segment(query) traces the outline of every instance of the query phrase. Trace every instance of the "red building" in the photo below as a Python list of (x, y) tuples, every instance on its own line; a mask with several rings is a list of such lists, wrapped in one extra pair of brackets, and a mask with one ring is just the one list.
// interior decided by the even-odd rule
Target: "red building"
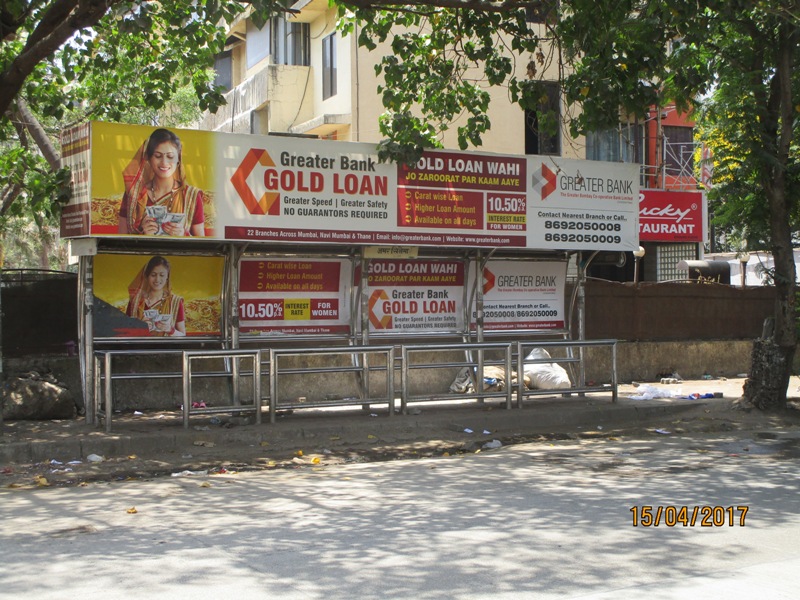
[(667, 281), (686, 278), (686, 271), (677, 269), (679, 261), (701, 259), (708, 228), (707, 207), (705, 196), (695, 175), (696, 144), (694, 140), (694, 121), (688, 116), (677, 111), (674, 105), (663, 107), (653, 107), (644, 122), (638, 120), (621, 124), (618, 130), (608, 130), (587, 135), (586, 159), (637, 162), (642, 165), (639, 223), (640, 243), (644, 253), (636, 270), (634, 256), (628, 255), (623, 267), (612, 257), (605, 257), (606, 265), (602, 259), (588, 271), (591, 276), (618, 281), (633, 281), (635, 273), (640, 281)]

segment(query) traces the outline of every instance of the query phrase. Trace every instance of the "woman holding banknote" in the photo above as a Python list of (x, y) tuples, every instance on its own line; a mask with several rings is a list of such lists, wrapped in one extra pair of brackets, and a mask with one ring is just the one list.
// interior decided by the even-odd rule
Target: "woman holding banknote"
[(126, 191), (121, 202), (119, 214), (119, 233), (132, 234), (182, 236), (205, 236), (205, 221), (202, 191), (186, 182), (181, 160), (182, 144), (177, 135), (169, 130), (161, 128), (155, 130), (139, 149), (135, 159), (124, 173)]
[(175, 294), (171, 291), (170, 276), (170, 265), (167, 259), (161, 256), (153, 256), (132, 281), (128, 289), (130, 298), (125, 315), (145, 321), (152, 336), (186, 336), (184, 301), (182, 297)]

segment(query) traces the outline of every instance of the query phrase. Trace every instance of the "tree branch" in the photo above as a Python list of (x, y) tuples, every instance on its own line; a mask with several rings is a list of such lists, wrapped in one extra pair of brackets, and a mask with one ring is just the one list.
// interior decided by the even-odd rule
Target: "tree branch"
[(5, 114), (27, 78), (34, 70), (39, 63), (51, 55), (75, 33), (80, 30), (95, 25), (107, 12), (110, 7), (124, 0), (55, 0), (49, 9), (30, 36), (23, 51), (16, 57), (0, 75), (0, 114)]
[(17, 108), (17, 113), (21, 123), (32, 137), (47, 162), (54, 171), (61, 168), (61, 159), (60, 154), (52, 143), (49, 137), (39, 121), (30, 111), (25, 101), (22, 97), (18, 97), (16, 102)]
[(0, 216), (4, 216), (10, 207), (19, 195), (22, 188), (21, 184), (17, 183), (15, 184), (6, 186), (0, 195)]

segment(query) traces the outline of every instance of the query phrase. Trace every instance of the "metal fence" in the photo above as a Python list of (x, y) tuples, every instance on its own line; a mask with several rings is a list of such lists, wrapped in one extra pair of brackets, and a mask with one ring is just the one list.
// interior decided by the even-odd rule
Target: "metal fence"
[[(368, 346), (358, 347), (352, 346), (293, 349), (207, 350), (108, 350), (95, 352), (94, 385), (94, 406), (89, 408), (94, 419), (105, 419), (106, 430), (111, 431), (114, 382), (122, 380), (181, 379), (183, 391), (183, 425), (188, 428), (191, 415), (253, 412), (259, 424), (264, 406), (268, 408), (271, 422), (275, 422), (278, 410), (385, 404), (389, 417), (398, 409), (406, 413), (410, 402), (462, 402), (469, 399), (480, 403), (490, 398), (502, 399), (506, 408), (511, 409), (516, 395), (518, 409), (522, 408), (524, 400), (532, 396), (569, 394), (608, 393), (613, 403), (617, 398), (616, 340), (575, 341), (569, 340), (526, 342), (518, 340), (502, 342)], [(279, 391), (280, 381), (288, 377), (306, 377), (315, 373), (343, 374), (349, 372), (358, 378), (360, 391), (357, 396), (328, 398), (311, 402), (300, 399), (293, 401), (281, 399)], [(467, 368), (474, 384), (469, 392), (412, 394), (409, 382), (411, 372), (426, 369), (446, 369), (451, 370)], [(579, 370), (570, 387), (565, 389), (526, 389), (522, 376), (526, 365), (539, 362), (564, 363), (577, 366)], [(191, 380), (196, 377), (223, 378), (230, 382), (230, 403), (212, 407), (194, 406)], [(154, 354), (181, 357), (182, 371), (114, 371), (114, 358)], [(611, 351), (610, 370), (604, 383), (588, 385), (583, 378), (582, 352), (585, 347), (606, 347)], [(348, 358), (352, 366), (340, 364), (301, 366), (286, 360), (309, 354)], [(494, 365), (500, 368), (507, 378), (502, 389), (484, 384), (482, 367)], [(526, 347), (532, 345), (550, 348), (555, 354), (545, 360), (530, 360), (525, 355)], [(192, 361), (220, 359), (223, 368), (201, 371), (193, 371)], [(395, 387), (395, 370), (401, 373), (400, 390)], [(240, 400), (247, 392), (252, 396), (249, 403)], [(422, 353), (426, 355), (421, 361), (413, 357)], [(243, 368), (239, 361), (250, 362)], [(268, 385), (261, 383), (266, 376)], [(452, 360), (459, 355), (465, 359)], [(432, 360), (431, 355), (442, 356)], [(381, 381), (373, 381), (377, 375)]]

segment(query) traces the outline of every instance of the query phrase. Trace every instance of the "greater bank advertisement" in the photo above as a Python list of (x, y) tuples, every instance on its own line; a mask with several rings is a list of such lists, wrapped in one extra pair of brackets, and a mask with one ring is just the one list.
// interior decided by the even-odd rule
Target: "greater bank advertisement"
[(421, 259), (405, 260), (369, 260), (367, 277), (368, 315), (370, 333), (447, 332), (459, 332), (464, 330), (464, 305), (465, 263), (459, 260)]
[(246, 258), (241, 261), (239, 278), (238, 305), (240, 331), (244, 334), (271, 335), (299, 334), (303, 335), (322, 334), (350, 334), (350, 307), (349, 302), (352, 279), (352, 266), (350, 260), (342, 259)]
[(626, 251), (638, 249), (639, 184), (638, 165), (531, 156), (511, 156), (475, 152), (429, 151), (413, 166), (378, 162), (376, 146), (371, 144), (185, 130), (94, 122), (68, 131), (62, 136), (65, 160), (73, 169), (74, 195), (62, 214), (62, 237), (125, 236), (208, 237), (221, 240), (353, 245), (394, 245)]
[[(567, 261), (560, 261), (489, 260), (483, 268), (483, 307), (484, 329), (488, 331), (565, 329), (565, 305)], [(476, 311), (472, 310), (470, 326), (474, 331), (476, 327)], [(473, 261), (470, 265), (470, 281), (474, 280), (474, 270), (478, 267)]]

